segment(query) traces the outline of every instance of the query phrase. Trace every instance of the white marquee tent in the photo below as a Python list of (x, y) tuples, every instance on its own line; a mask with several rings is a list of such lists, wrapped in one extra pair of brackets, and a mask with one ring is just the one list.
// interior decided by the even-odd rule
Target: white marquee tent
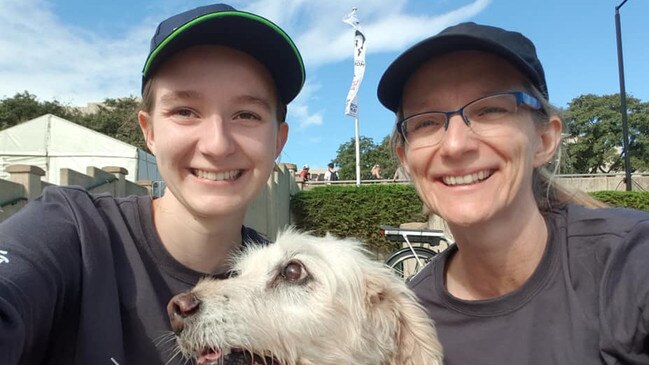
[(19, 164), (35, 165), (43, 169), (46, 173), (43, 179), (54, 184), (59, 184), (60, 168), (68, 168), (85, 174), (87, 166), (92, 166), (100, 168), (107, 166), (116, 166), (128, 169), (127, 180), (134, 182), (138, 180), (146, 180), (157, 181), (161, 180), (157, 168), (154, 156), (134, 146), (51, 114), (47, 114), (0, 131), (0, 179), (9, 179), (5, 169), (8, 165)]

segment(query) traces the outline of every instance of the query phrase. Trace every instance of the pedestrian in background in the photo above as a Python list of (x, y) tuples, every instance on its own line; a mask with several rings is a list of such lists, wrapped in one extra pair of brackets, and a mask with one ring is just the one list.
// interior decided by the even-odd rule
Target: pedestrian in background
[(381, 167), (379, 164), (375, 164), (372, 168), (370, 172), (371, 178), (374, 179), (382, 179), (381, 171)]
[(334, 167), (334, 163), (330, 163), (326, 166), (328, 166), (327, 170), (324, 175), (324, 180), (327, 181), (335, 181), (339, 180), (338, 174)]
[(300, 179), (302, 182), (306, 182), (310, 180), (310, 166), (305, 164), (302, 169), (299, 173), (298, 175)]

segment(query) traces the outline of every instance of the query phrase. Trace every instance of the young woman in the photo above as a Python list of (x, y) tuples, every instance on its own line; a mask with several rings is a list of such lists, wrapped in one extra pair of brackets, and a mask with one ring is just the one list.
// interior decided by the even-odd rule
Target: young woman
[(553, 161), (560, 144), (562, 123), (555, 109), (548, 104), (548, 92), (543, 69), (531, 41), (519, 33), (473, 23), (463, 23), (449, 28), (407, 50), (392, 63), (381, 79), (378, 92), (381, 103), (396, 113), (398, 119), (393, 139), (396, 152), (428, 209), (446, 220), (456, 242), (409, 283), (436, 322), (447, 364), (649, 364), (649, 314), (646, 259), (649, 255), (649, 213), (623, 209), (593, 209), (600, 204), (579, 194), (572, 194), (551, 183), (543, 168)]
[(305, 77), (301, 56), (292, 41), (279, 27), (262, 17), (220, 4), (201, 7), (174, 16), (160, 23), (152, 40), (151, 50), (143, 70), (143, 103), (138, 119), (150, 150), (156, 155), (158, 166), (167, 186), (164, 196), (158, 199), (135, 196), (117, 199), (106, 195), (95, 196), (77, 187), (52, 187), (0, 226), (0, 250), (4, 251), (9, 261), (0, 265), (0, 364), (185, 364), (175, 351), (166, 306), (171, 297), (190, 288), (204, 275), (223, 276), (228, 273), (227, 256), (249, 241), (266, 242), (265, 238), (243, 224), (246, 208), (266, 182), (287, 139), (286, 106), (300, 91)]

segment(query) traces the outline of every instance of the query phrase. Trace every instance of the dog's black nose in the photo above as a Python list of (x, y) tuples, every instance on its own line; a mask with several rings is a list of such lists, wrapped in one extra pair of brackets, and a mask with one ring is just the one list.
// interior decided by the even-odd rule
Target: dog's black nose
[(179, 294), (173, 297), (168, 304), (167, 309), (168, 315), (170, 319), (171, 326), (174, 332), (179, 333), (183, 330), (185, 323), (185, 318), (186, 318), (194, 314), (199, 308), (200, 302), (192, 293), (187, 292), (185, 293)]

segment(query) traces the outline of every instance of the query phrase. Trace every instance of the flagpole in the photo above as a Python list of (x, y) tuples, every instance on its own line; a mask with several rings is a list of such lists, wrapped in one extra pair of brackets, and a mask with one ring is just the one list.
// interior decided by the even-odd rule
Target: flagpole
[(356, 186), (360, 186), (361, 182), (360, 163), (360, 153), (359, 132), (359, 122), (358, 117), (355, 117), (355, 134), (356, 164)]
[(357, 8), (353, 7), (351, 12), (342, 18), (344, 22), (352, 26), (355, 31), (354, 42), (354, 75), (351, 86), (346, 99), (345, 108), (345, 114), (354, 117), (355, 125), (356, 170), (356, 185), (360, 186), (361, 182), (360, 159), (360, 141), (359, 130), (358, 107), (358, 92), (365, 70), (365, 37), (360, 26), (360, 22), (356, 16)]

